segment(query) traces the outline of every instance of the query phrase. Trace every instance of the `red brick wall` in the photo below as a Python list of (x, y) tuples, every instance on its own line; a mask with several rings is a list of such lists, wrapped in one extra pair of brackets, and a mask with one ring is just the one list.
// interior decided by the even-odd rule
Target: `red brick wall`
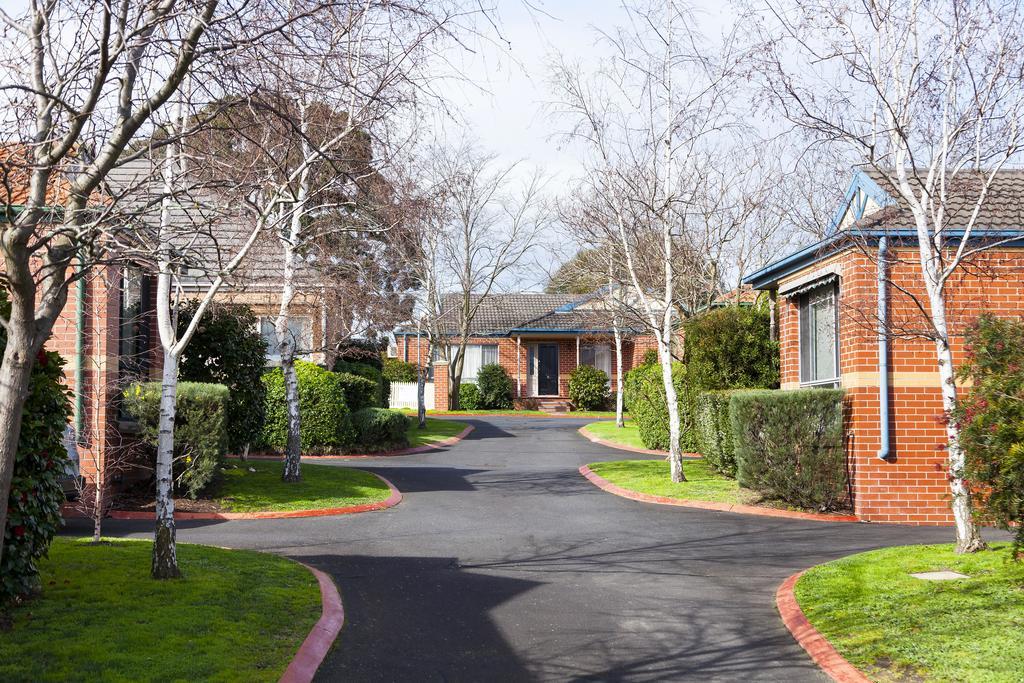
[[(877, 319), (877, 266), (873, 257), (858, 250), (846, 251), (834, 260), (841, 272), (839, 316), (840, 369), (849, 407), (847, 428), (856, 513), (867, 521), (921, 524), (947, 524), (951, 522), (945, 466), (943, 414), (934, 344), (919, 335), (926, 327), (911, 294), (925, 301), (915, 249), (890, 251), (889, 290), (892, 333), (889, 343), (890, 385), (890, 458), (884, 461), (876, 457), (882, 440), (879, 425)], [(980, 254), (948, 284), (949, 313), (955, 364), (962, 362), (963, 332), (983, 311), (1006, 316), (1019, 316), (1024, 299), (1024, 251), (1007, 249)], [(779, 297), (782, 387), (793, 388), (799, 385), (798, 309), (794, 300)], [(792, 277), (799, 278), (824, 265), (820, 264)]]

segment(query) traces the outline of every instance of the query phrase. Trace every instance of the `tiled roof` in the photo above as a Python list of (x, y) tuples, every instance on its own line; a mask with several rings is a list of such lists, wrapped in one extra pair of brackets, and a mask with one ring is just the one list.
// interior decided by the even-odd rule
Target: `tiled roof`
[[(613, 328), (611, 312), (597, 307), (577, 308), (573, 305), (592, 299), (592, 295), (576, 295), (523, 292), (491, 294), (480, 304), (470, 328), (470, 334), (480, 336), (503, 336), (518, 332), (533, 332), (548, 333), (611, 332)], [(447, 335), (458, 334), (459, 311), (461, 306), (461, 294), (447, 294), (443, 299), (442, 307), (444, 312), (439, 322), (440, 333)], [(640, 324), (625, 326), (633, 329), (624, 331), (639, 331)], [(473, 303), (479, 302), (479, 297), (474, 294)]]
[[(982, 229), (1022, 229), (1024, 225), (1024, 169), (1005, 169), (996, 172), (978, 215), (975, 226)], [(955, 229), (964, 228), (980, 196), (983, 180), (982, 176), (972, 171), (962, 171), (955, 176), (952, 186), (947, 189), (946, 214), (946, 224)], [(865, 217), (861, 223), (877, 226), (882, 219), (888, 227), (914, 227), (910, 214), (896, 190), (877, 169), (865, 167), (862, 171), (897, 202), (895, 206)], [(911, 179), (911, 184), (920, 187), (920, 182)]]

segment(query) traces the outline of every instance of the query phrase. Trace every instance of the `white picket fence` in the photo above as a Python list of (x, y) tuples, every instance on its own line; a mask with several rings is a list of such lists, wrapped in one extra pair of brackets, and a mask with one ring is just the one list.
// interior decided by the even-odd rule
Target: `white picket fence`
[[(417, 382), (392, 382), (390, 390), (389, 407), (394, 409), (401, 408), (415, 409), (418, 407), (417, 396)], [(424, 399), (427, 411), (434, 409), (434, 386), (432, 382), (426, 382), (425, 389)]]

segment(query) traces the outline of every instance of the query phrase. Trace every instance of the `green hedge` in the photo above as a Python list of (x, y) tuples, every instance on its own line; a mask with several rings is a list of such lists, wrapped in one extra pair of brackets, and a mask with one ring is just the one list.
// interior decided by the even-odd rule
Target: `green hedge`
[(344, 391), (347, 406), (352, 412), (375, 406), (379, 396), (379, 384), (371, 379), (346, 372), (336, 373)]
[(377, 408), (365, 408), (352, 414), (352, 420), (359, 448), (371, 451), (408, 446), (407, 431), (409, 420), (404, 414), (393, 410)]
[(735, 456), (734, 440), (729, 409), (731, 397), (737, 390), (722, 390), (702, 393), (698, 395), (695, 406), (694, 426), (697, 451), (702, 454), (710, 467), (724, 475), (735, 478), (737, 466)]
[(459, 409), (466, 410), (480, 410), (482, 405), (480, 391), (476, 384), (468, 383), (462, 383), (459, 388)]
[[(193, 382), (178, 382), (174, 430), (174, 469), (177, 473), (175, 480), (178, 488), (194, 499), (214, 480), (228, 448), (228, 431), (227, 408), (231, 394), (225, 385)], [(124, 409), (140, 424), (142, 437), (153, 447), (157, 447), (161, 389), (160, 382), (147, 382), (129, 387), (124, 393)]]
[[(63, 383), (63, 360), (58, 353), (41, 351), (31, 372), (29, 394), (25, 400), (22, 424), (16, 453), (9, 497), (5, 503), (8, 507), (7, 525), (3, 532), (3, 557), (0, 563), (0, 614), (9, 601), (25, 597), (40, 589), (38, 561), (46, 556), (50, 543), (62, 524), (60, 508), (64, 500), (60, 478), (66, 471), (67, 456), (63, 441), (70, 412), (69, 393)], [(6, 316), (9, 311), (4, 293), (0, 289), (0, 308)], [(0, 358), (5, 350), (6, 336), (0, 328)]]
[(827, 511), (849, 506), (849, 485), (844, 448), (843, 415), (843, 391), (828, 389), (806, 389), (789, 391), (767, 390), (738, 392), (731, 397), (730, 415), (735, 441), (735, 455), (737, 463), (737, 479), (741, 485), (755, 490), (767, 497), (804, 508)]
[(390, 394), (390, 381), (385, 378), (379, 366), (380, 361), (378, 357), (378, 364), (367, 362), (357, 362), (342, 360), (336, 361), (333, 368), (334, 372), (346, 373), (365, 378), (373, 382), (376, 387), (370, 406), (387, 408)]
[[(266, 359), (266, 345), (259, 332), (258, 319), (247, 306), (229, 304), (213, 304), (205, 312), (181, 359), (178, 378), (183, 381), (223, 384), (231, 391), (227, 406), (228, 436), (228, 448), (233, 452), (239, 453), (249, 444), (258, 440), (264, 424), (265, 392), (261, 379)], [(179, 334), (183, 333), (199, 308), (197, 300), (184, 303), (178, 325)]]
[[(340, 373), (331, 372), (312, 363), (296, 360), (301, 428), (301, 448), (303, 453), (309, 454), (329, 452), (354, 445), (355, 440), (345, 393), (345, 381)], [(276, 450), (285, 450), (287, 443), (287, 408), (283, 373), (279, 367), (262, 375), (266, 390), (266, 421), (262, 438), (263, 445)]]
[(491, 410), (507, 410), (513, 408), (513, 382), (505, 368), (498, 364), (486, 364), (479, 369), (476, 382), (480, 395), (480, 408)]
[(576, 409), (587, 411), (605, 409), (609, 402), (608, 374), (599, 369), (586, 365), (580, 365), (569, 374), (568, 391), (570, 400)]
[(418, 381), (418, 369), (416, 365), (396, 358), (384, 358), (382, 361), (383, 364), (382, 373), (385, 378), (391, 382), (414, 382)]
[(767, 305), (753, 306), (730, 306), (708, 311), (684, 322), (684, 358), (690, 382), (699, 389), (706, 390), (755, 388), (776, 388), (779, 382), (779, 343), (770, 339), (770, 317)]
[[(669, 450), (669, 425), (668, 410), (660, 364), (640, 366), (627, 374), (627, 387), (628, 407), (631, 418), (637, 425), (641, 440), (648, 449)], [(695, 393), (687, 380), (686, 367), (677, 361), (672, 367), (673, 383), (676, 389), (681, 425), (680, 446), (685, 453), (697, 450), (693, 430), (693, 416)]]

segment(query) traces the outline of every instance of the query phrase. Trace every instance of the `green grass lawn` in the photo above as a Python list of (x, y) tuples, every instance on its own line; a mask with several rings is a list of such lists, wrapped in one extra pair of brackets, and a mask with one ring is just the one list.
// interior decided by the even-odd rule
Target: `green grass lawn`
[(301, 467), (302, 481), (295, 483), (286, 483), (281, 480), (283, 463), (272, 461), (235, 462), (236, 467), (225, 469), (222, 483), (212, 497), (226, 512), (282, 511), (333, 508), (380, 501), (389, 497), (390, 489), (379, 478), (365, 471), (341, 466), (309, 464), (304, 461)]
[(456, 435), (467, 427), (466, 423), (450, 420), (427, 418), (425, 430), (419, 428), (414, 414), (406, 433), (411, 447), (433, 444)]
[(641, 439), (638, 427), (631, 421), (626, 421), (624, 427), (617, 428), (614, 421), (596, 422), (585, 426), (584, 430), (593, 436), (608, 441), (626, 446), (638, 448), (646, 448)]
[(0, 681), (277, 681), (321, 613), (320, 595), (315, 577), (304, 567), (275, 555), (183, 544), (177, 545), (182, 580), (157, 581), (150, 578), (151, 542), (123, 541), (93, 545), (87, 541), (58, 537), (50, 548), (49, 558), (41, 563), (43, 594), (11, 611), (12, 630), (0, 633)]
[[(1005, 543), (996, 551), (957, 556), (951, 545), (895, 547), (858, 554), (810, 569), (797, 583), (795, 592), (798, 602), (812, 624), (825, 635), (845, 658), (876, 680), (1003, 682), (1024, 682), (1024, 563), (1011, 563)], [(972, 577), (958, 581), (930, 582), (910, 577), (910, 573), (949, 569)]]
[(626, 460), (592, 463), (588, 465), (591, 470), (605, 479), (619, 486), (636, 492), (685, 500), (697, 500), (735, 504), (752, 504), (758, 501), (758, 494), (739, 487), (738, 483), (715, 472), (703, 460), (684, 460), (683, 467), (687, 482), (675, 483), (670, 480), (669, 462), (662, 460)]

